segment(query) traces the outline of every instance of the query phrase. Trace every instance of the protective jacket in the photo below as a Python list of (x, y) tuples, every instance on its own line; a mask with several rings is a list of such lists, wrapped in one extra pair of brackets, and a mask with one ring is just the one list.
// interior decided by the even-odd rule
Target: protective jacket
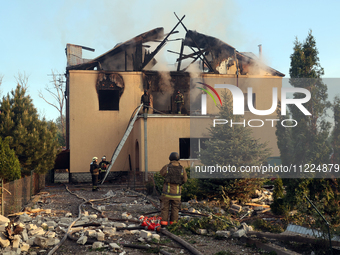
[(143, 103), (143, 105), (150, 106), (150, 95), (146, 94), (143, 94), (141, 98), (141, 103)]
[(99, 168), (98, 164), (93, 161), (92, 163), (91, 161), (90, 167), (90, 171), (92, 175), (99, 175)]
[(165, 181), (164, 182), (162, 195), (169, 198), (174, 199), (181, 199), (181, 185), (187, 182), (187, 175), (185, 169), (180, 164), (178, 161), (171, 161), (170, 164), (165, 165), (161, 170), (160, 172), (161, 176), (165, 177)]
[(176, 95), (175, 98), (175, 103), (182, 104), (184, 104), (184, 98), (182, 94), (180, 93)]
[(99, 164), (99, 170), (103, 172), (106, 172), (107, 169), (109, 164), (110, 164), (110, 162), (102, 160)]

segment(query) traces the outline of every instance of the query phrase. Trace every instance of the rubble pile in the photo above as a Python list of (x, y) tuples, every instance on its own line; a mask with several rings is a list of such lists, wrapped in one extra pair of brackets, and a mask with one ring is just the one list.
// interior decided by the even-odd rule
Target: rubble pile
[[(117, 219), (107, 218), (100, 213), (108, 210), (113, 201), (106, 201), (106, 204), (95, 205), (96, 209), (94, 212), (90, 213), (84, 209), (79, 220), (77, 220), (68, 233), (68, 238), (72, 240), (77, 244), (93, 250), (100, 249), (106, 249), (111, 252), (122, 255), (127, 253), (124, 250), (124, 245), (130, 241), (137, 242), (159, 242), (161, 238), (156, 229), (160, 219), (156, 217), (139, 215), (134, 207), (143, 204), (147, 210), (151, 209), (153, 205), (148, 204), (144, 198), (139, 199), (135, 196), (110, 191), (111, 194), (108, 193), (102, 196), (116, 195), (116, 197), (122, 197), (119, 195), (126, 195), (131, 198), (131, 203), (122, 203), (119, 208), (127, 211), (115, 215)], [(62, 214), (53, 209), (34, 208), (26, 212), (14, 214), (17, 216), (15, 223), (8, 218), (0, 215), (0, 254), (8, 255), (21, 254), (29, 254), (34, 255), (47, 254), (49, 250), (56, 246), (65, 235), (71, 223), (75, 221), (77, 216), (67, 211)], [(241, 216), (245, 213), (249, 215), (253, 213), (261, 213), (267, 211), (269, 205), (272, 201), (272, 192), (266, 191), (256, 191), (257, 196), (249, 203), (239, 205), (233, 200), (228, 210), (233, 214)], [(183, 209), (180, 214), (180, 218), (189, 221), (198, 217), (202, 219), (204, 218), (211, 221), (223, 219), (226, 214), (226, 208), (222, 209), (221, 206), (215, 206), (208, 213), (204, 210), (199, 210), (194, 205), (201, 204), (206, 204), (206, 202), (189, 201), (188, 203), (182, 203)], [(245, 223), (240, 224), (238, 223), (216, 231), (211, 231), (211, 229), (197, 229), (196, 234), (203, 235), (214, 235), (225, 238), (234, 237), (241, 237), (254, 229)], [(118, 202), (114, 202), (116, 206)], [(46, 208), (46, 204), (42, 207)]]
[[(55, 216), (51, 210), (44, 210), (44, 212), (33, 217), (25, 213), (21, 214), (18, 220), (15, 224), (11, 224), (10, 220), (4, 216), (0, 216), (0, 247), (1, 245), (0, 254), (6, 255), (23, 254), (47, 254), (47, 250), (58, 244), (67, 231), (68, 227), (75, 219), (71, 213), (67, 213), (62, 217)], [(124, 255), (123, 247), (118, 244), (118, 241), (121, 241), (125, 235), (135, 235), (137, 239), (143, 242), (152, 240), (160, 240), (160, 236), (155, 231), (138, 230), (140, 224), (132, 224), (110, 221), (106, 218), (99, 218), (97, 214), (89, 214), (86, 210), (79, 220), (74, 224), (69, 233), (70, 237), (80, 245), (88, 245), (93, 249), (102, 248), (106, 248), (111, 251)], [(22, 228), (20, 232), (14, 235), (8, 236), (8, 231), (5, 229), (12, 225), (15, 229), (16, 225)], [(133, 218), (127, 211), (121, 215), (123, 219), (131, 219), (137, 222), (137, 218)]]
[(273, 202), (272, 191), (268, 190), (256, 190), (254, 196), (255, 194), (255, 197), (251, 199), (251, 201), (242, 205), (237, 205), (238, 201), (231, 201), (231, 206), (230, 204), (229, 211), (233, 214), (240, 214), (241, 212), (245, 213), (244, 216), (249, 215), (255, 215), (264, 213), (270, 211), (270, 204)]
[(261, 215), (262, 214), (270, 211), (270, 204), (274, 201), (272, 196), (273, 192), (270, 190), (256, 190), (253, 198), (248, 202), (240, 204), (238, 200), (231, 200), (229, 205), (224, 204), (222, 205), (217, 203), (213, 201), (208, 201), (204, 200), (202, 201), (198, 201), (194, 199), (186, 203), (182, 203), (182, 208), (184, 208), (181, 212), (186, 211), (190, 213), (196, 213), (200, 214), (201, 212), (197, 209), (202, 209), (208, 213), (211, 212), (215, 214), (224, 215), (227, 209), (232, 215), (240, 216), (240, 219), (247, 216)]

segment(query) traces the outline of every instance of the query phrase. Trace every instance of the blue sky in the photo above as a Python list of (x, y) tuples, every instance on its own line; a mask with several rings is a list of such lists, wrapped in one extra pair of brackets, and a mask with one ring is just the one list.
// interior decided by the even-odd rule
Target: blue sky
[[(0, 49), (0, 75), (4, 76), (1, 88), (3, 97), (17, 85), (14, 76), (21, 72), (29, 75), (29, 93), (33, 99), (34, 104), (40, 114), (48, 119), (54, 119), (58, 117), (58, 112), (38, 97), (38, 91), (44, 89), (51, 79), (48, 75), (53, 70), (59, 73), (64, 73), (66, 66), (65, 48), (67, 43), (76, 44), (94, 48), (95, 52), (83, 52), (85, 58), (94, 58), (114, 47), (118, 43), (128, 40), (137, 35), (157, 27), (164, 27), (166, 32), (170, 31), (177, 22), (174, 12), (181, 17), (185, 14), (184, 24), (190, 29), (216, 37), (235, 47), (239, 51), (253, 52), (258, 55), (258, 45), (262, 43), (264, 60), (270, 66), (289, 76), (290, 55), (293, 51), (293, 43), (296, 37), (303, 42), (311, 28), (318, 47), (320, 62), (325, 70), (325, 78), (339, 78), (340, 42), (339, 26), (340, 20), (338, 12), (340, 8), (340, 1), (294, 1), (242, 0), (238, 1), (220, 0), (204, 1), (200, 0), (192, 1), (139, 1), (135, 0), (127, 1), (76, 0), (60, 1), (12, 1), (2, 1), (0, 12), (0, 26), (1, 30)], [(329, 88), (331, 97), (339, 92), (334, 81), (333, 86)], [(168, 44), (168, 49), (179, 51), (178, 44)], [(182, 27), (178, 27), (179, 35), (174, 37), (184, 36), (184, 31)], [(174, 58), (166, 57), (170, 62)]]

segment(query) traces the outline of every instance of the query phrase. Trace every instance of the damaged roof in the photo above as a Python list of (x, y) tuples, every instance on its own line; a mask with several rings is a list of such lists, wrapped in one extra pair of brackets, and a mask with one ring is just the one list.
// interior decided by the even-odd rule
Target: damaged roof
[(125, 50), (129, 47), (138, 45), (143, 43), (161, 39), (164, 37), (164, 28), (160, 27), (159, 27), (146, 32), (139, 35), (123, 43), (121, 43), (117, 44), (114, 48), (94, 59), (86, 63), (77, 65), (69, 66), (68, 65), (67, 70), (88, 70), (98, 66), (98, 63), (102, 62), (105, 58), (112, 56)]
[[(250, 52), (240, 52), (230, 45), (217, 38), (196, 32), (188, 29), (181, 47), (186, 46), (192, 50), (193, 54), (183, 54), (183, 48), (178, 54), (180, 55), (177, 61), (179, 67), (184, 59), (194, 58), (190, 65), (200, 58), (206, 68), (208, 66), (208, 72), (220, 74), (239, 74), (243, 75), (252, 74), (256, 74), (260, 69), (274, 76), (284, 77), (284, 74), (262, 63), (260, 59), (254, 54)], [(93, 69), (109, 71), (141, 71), (146, 70), (146, 66), (151, 62), (151, 66), (155, 65), (156, 61), (154, 57), (162, 46), (166, 43), (168, 36), (172, 34), (171, 32), (165, 36), (163, 27), (159, 27), (141, 34), (123, 43), (117, 44), (114, 48), (94, 59), (82, 64), (74, 65), (68, 65), (66, 70), (89, 70)], [(150, 53), (142, 43), (158, 40), (162, 40), (157, 49)], [(226, 72), (222, 73), (221, 65), (225, 65), (224, 71), (234, 65), (233, 71)], [(108, 63), (113, 61), (117, 57), (116, 64)], [(183, 69), (178, 71), (185, 71), (187, 67)]]

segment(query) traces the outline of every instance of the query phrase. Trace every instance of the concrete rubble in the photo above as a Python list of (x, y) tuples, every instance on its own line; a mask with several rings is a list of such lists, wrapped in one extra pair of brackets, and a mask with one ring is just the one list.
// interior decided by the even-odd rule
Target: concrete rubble
[[(23, 228), (20, 234), (16, 235), (10, 240), (5, 235), (5, 227), (9, 224), (10, 220), (5, 217), (0, 215), (0, 254), (47, 254), (64, 236), (69, 226), (78, 217), (67, 211), (62, 215), (57, 216), (54, 210), (50, 209), (45, 209), (40, 212), (27, 214), (23, 213), (19, 216), (17, 221), (13, 226), (18, 225)], [(113, 221), (106, 218), (101, 218), (99, 212), (95, 213), (83, 212), (79, 220), (74, 224), (69, 233), (72, 237), (75, 243), (81, 246), (87, 245), (93, 249), (104, 248), (109, 251), (121, 254), (125, 254), (124, 247), (113, 241), (121, 240), (123, 236), (133, 235), (136, 241), (144, 242), (159, 242), (161, 238), (157, 231), (153, 231), (142, 229), (136, 229), (140, 224), (128, 222), (131, 220), (137, 220), (136, 215), (129, 214), (127, 204), (122, 203), (123, 212), (119, 219), (126, 220), (124, 223), (120, 221)], [(228, 211), (240, 217), (250, 212), (249, 216), (253, 213), (260, 213), (267, 210), (268, 206), (272, 201), (272, 191), (256, 191), (256, 196), (251, 202), (253, 203), (239, 205), (237, 201), (232, 201)], [(197, 234), (204, 235), (214, 235), (226, 238), (238, 238), (246, 235), (247, 232), (254, 231), (252, 227), (242, 223), (238, 228), (234, 227), (213, 233), (209, 230), (205, 229), (198, 229)], [(200, 214), (204, 216), (204, 212), (195, 208), (194, 204), (201, 204), (207, 205), (206, 201), (197, 202), (196, 200), (183, 203), (181, 207), (186, 207), (189, 213)], [(211, 207), (216, 215), (225, 215), (228, 208), (221, 209), (221, 206)], [(193, 217), (182, 212), (179, 217), (188, 218)], [(102, 205), (97, 207), (99, 211), (105, 211), (105, 206)], [(112, 191), (104, 195), (105, 197), (112, 196)], [(119, 230), (119, 228), (132, 228), (128, 230), (126, 229)], [(91, 226), (92, 222), (96, 226)]]
[(245, 203), (244, 205), (240, 205), (239, 206), (238, 201), (235, 200), (231, 201), (231, 204), (229, 208), (229, 212), (236, 215), (241, 214), (246, 215), (244, 214), (250, 215), (250, 213), (255, 214), (260, 214), (265, 212), (270, 211), (270, 204), (273, 202), (272, 191), (268, 190), (256, 190), (254, 196), (251, 200), (250, 203)]
[[(0, 243), (0, 254), (47, 254), (54, 246), (58, 244), (65, 234), (70, 224), (76, 219), (70, 212), (61, 217), (56, 216), (51, 209), (47, 215), (44, 211), (35, 217), (25, 213), (20, 215), (18, 221), (12, 226), (20, 225), (23, 229), (19, 235), (15, 235), (12, 241), (5, 236), (5, 227), (9, 225), (10, 219), (0, 215)], [(106, 218), (99, 218), (97, 214), (89, 214), (85, 211), (81, 217), (71, 229), (69, 233), (75, 238), (75, 242), (79, 245), (86, 245), (90, 239), (91, 249), (106, 248), (115, 253), (126, 254), (122, 247), (111, 241), (125, 235), (136, 235), (136, 241), (139, 237), (144, 240), (151, 241), (160, 241), (160, 236), (154, 231), (148, 231), (135, 229), (140, 224), (134, 224), (110, 221)], [(134, 219), (130, 213), (126, 212), (121, 215), (121, 219)], [(88, 226), (84, 227), (80, 225), (89, 223), (98, 224), (101, 226)], [(133, 228), (130, 230), (125, 230), (117, 231), (117, 228), (125, 228), (128, 227)], [(33, 247), (37, 251), (32, 251)]]

